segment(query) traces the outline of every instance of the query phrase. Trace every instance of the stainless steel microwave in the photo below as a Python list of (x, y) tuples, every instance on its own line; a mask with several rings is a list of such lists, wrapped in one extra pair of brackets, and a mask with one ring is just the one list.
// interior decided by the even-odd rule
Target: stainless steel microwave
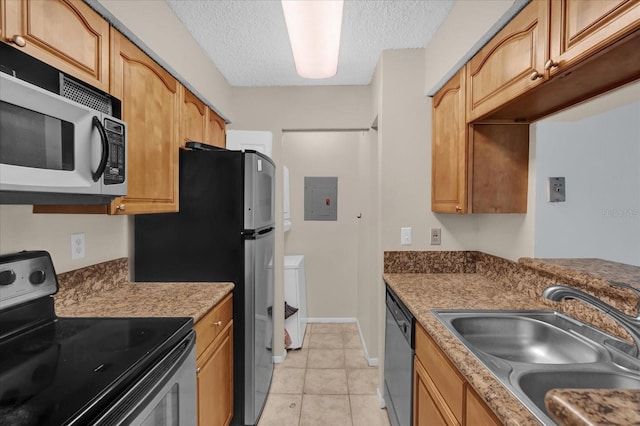
[(127, 194), (127, 127), (125, 122), (111, 115), (111, 100), (109, 96), (54, 69), (60, 94), (51, 91), (20, 78), (20, 73), (5, 64), (0, 64), (4, 72), (0, 72), (0, 204), (107, 204), (115, 197)]

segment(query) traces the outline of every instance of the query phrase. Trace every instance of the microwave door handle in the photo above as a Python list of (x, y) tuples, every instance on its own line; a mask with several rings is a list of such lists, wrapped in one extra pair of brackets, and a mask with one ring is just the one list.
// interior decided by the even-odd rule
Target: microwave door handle
[(109, 145), (107, 135), (103, 125), (98, 117), (94, 115), (93, 120), (93, 125), (97, 127), (101, 139), (102, 145), (102, 153), (101, 160), (98, 167), (96, 171), (92, 173), (93, 182), (97, 182), (103, 174), (106, 167), (109, 156)]

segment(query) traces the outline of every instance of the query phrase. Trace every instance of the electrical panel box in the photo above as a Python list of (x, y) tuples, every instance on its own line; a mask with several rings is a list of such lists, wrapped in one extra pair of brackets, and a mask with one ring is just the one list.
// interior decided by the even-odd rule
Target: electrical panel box
[(304, 177), (304, 221), (337, 221), (337, 201), (338, 177)]

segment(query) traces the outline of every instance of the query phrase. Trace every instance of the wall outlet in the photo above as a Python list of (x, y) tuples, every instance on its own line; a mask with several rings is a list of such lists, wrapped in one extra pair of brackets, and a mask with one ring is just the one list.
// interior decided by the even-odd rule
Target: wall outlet
[(402, 227), (401, 230), (401, 245), (411, 245), (412, 243), (412, 228), (408, 227)]
[(71, 259), (80, 259), (85, 257), (85, 233), (77, 233), (75, 234), (71, 234)]
[(431, 228), (431, 245), (441, 245), (441, 228)]
[(565, 177), (549, 177), (548, 180), (547, 194), (547, 198), (548, 202), (566, 202), (566, 194)]

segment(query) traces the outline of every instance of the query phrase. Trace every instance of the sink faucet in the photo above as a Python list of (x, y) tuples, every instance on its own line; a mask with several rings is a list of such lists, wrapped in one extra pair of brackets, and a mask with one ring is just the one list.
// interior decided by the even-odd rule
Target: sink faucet
[[(573, 299), (578, 300), (603, 312), (615, 320), (619, 325), (625, 329), (632, 338), (635, 343), (633, 355), (640, 360), (640, 308), (636, 313), (635, 317), (626, 314), (590, 294), (575, 288), (561, 285), (555, 285), (547, 288), (543, 291), (542, 296), (549, 300), (558, 302), (568, 299)], [(625, 283), (613, 282), (609, 282), (610, 285), (624, 288), (632, 291), (640, 298), (640, 291)]]

